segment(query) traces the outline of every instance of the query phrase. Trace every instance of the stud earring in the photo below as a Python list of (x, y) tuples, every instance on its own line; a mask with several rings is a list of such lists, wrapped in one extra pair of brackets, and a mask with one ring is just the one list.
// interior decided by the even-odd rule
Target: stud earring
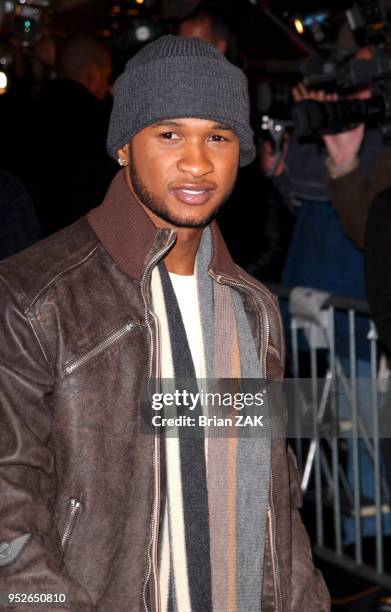
[(118, 157), (118, 160), (117, 160), (120, 166), (123, 167), (125, 166), (126, 162), (123, 158)]

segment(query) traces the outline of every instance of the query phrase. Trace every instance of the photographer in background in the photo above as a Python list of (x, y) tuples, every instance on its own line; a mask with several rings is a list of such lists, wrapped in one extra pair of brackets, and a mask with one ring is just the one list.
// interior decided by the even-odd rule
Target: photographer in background
[[(339, 217), (330, 200), (326, 170), (326, 164), (332, 171), (333, 167), (328, 158), (332, 153), (337, 155), (339, 142), (344, 142), (344, 133), (325, 137), (324, 142), (317, 142), (301, 144), (294, 136), (287, 138), (278, 165), (269, 144), (263, 146), (262, 167), (266, 172), (275, 167), (273, 182), (283, 194), (289, 206), (296, 209), (296, 221), (282, 276), (282, 284), (288, 287), (305, 286), (352, 298), (362, 299), (366, 297), (362, 253), (344, 232)], [(361, 378), (370, 378), (369, 352), (367, 338), (369, 327), (368, 316), (356, 316), (357, 375)], [(356, 149), (364, 168), (369, 169), (383, 148), (383, 141), (379, 130), (369, 130), (364, 134), (364, 128), (356, 128), (361, 130), (360, 146)], [(349, 353), (348, 320), (346, 312), (335, 312), (336, 351), (344, 368), (348, 368)], [(301, 82), (292, 91), (295, 102), (310, 99), (318, 101), (334, 101), (337, 94), (326, 94), (322, 91), (309, 91)], [(362, 493), (370, 498), (373, 487), (371, 464), (365, 453), (361, 453)], [(354, 526), (352, 518), (344, 521), (345, 545), (354, 541)], [(363, 520), (363, 534), (368, 535), (374, 534), (374, 521), (369, 518)], [(365, 88), (355, 92), (354, 96), (367, 96), (371, 93)], [(363, 60), (365, 55), (369, 55), (368, 50), (360, 50), (355, 57)]]
[[(326, 163), (328, 175), (328, 185), (333, 205), (339, 216), (343, 229), (357, 247), (364, 250), (366, 289), (371, 317), (374, 321), (381, 341), (388, 355), (391, 355), (391, 283), (384, 271), (384, 264), (391, 261), (391, 148), (387, 145), (380, 150), (369, 173), (361, 157), (361, 152), (365, 147), (366, 130), (363, 123), (353, 129), (339, 134), (327, 135), (323, 137), (328, 153)], [(372, 95), (369, 87), (357, 92), (356, 96), (366, 100)], [(317, 99), (322, 102), (328, 98), (322, 93)], [(366, 59), (365, 55), (361, 49), (361, 59)]]
[[(327, 181), (329, 192), (333, 206), (339, 216), (343, 230), (356, 246), (362, 250), (364, 243), (368, 214), (372, 202), (375, 196), (391, 185), (390, 172), (391, 153), (388, 147), (379, 147), (376, 157), (371, 165), (370, 173), (363, 162), (361, 155), (365, 146), (365, 137), (370, 132), (365, 130), (365, 124), (360, 124), (353, 129), (337, 134), (323, 136), (328, 155), (326, 162), (327, 170)], [(362, 88), (355, 94), (355, 98), (364, 100), (371, 98), (371, 88), (367, 86)], [(356, 59), (372, 59), (372, 53), (365, 48), (356, 53)], [(327, 97), (321, 96), (318, 101), (324, 101)]]
[[(282, 276), (282, 284), (287, 287), (306, 286), (344, 296), (359, 299), (366, 299), (362, 253), (346, 235), (341, 225), (339, 217), (330, 200), (326, 171), (326, 161), (328, 157), (328, 149), (319, 142), (300, 143), (293, 135), (286, 140), (281, 159), (275, 170), (273, 182), (283, 195), (286, 202), (296, 213), (296, 221)], [(365, 134), (365, 139), (360, 151), (360, 156), (364, 168), (369, 169), (383, 147), (382, 138), (378, 130), (368, 130)], [(364, 317), (358, 317), (357, 340), (358, 358), (363, 361), (362, 372), (367, 371), (368, 353), (366, 338), (368, 330), (368, 320)], [(341, 358), (349, 355), (346, 317), (341, 313), (336, 313), (336, 348)], [(301, 83), (292, 90), (295, 103), (307, 99), (321, 101), (336, 99), (334, 94), (326, 94), (322, 91), (310, 91)], [(265, 142), (261, 163), (264, 171), (270, 170), (276, 162), (270, 146)], [(345, 133), (326, 137), (327, 145), (337, 150), (338, 142), (344, 138)], [(362, 91), (354, 95), (364, 95)]]
[[(288, 205), (296, 211), (296, 221), (282, 277), (282, 283), (286, 286), (306, 286), (357, 299), (365, 299), (365, 288), (363, 268), (363, 257), (360, 251), (345, 233), (330, 196), (326, 172), (326, 161), (333, 153), (337, 169), (342, 161), (337, 159), (340, 144), (345, 144), (347, 133), (324, 137), (324, 142), (311, 142), (301, 143), (293, 135), (286, 140), (280, 161), (275, 168), (273, 182), (283, 195)], [(363, 143), (364, 128), (360, 126), (360, 143), (358, 149), (362, 165), (368, 172), (384, 147), (381, 135), (378, 130), (367, 130)], [(295, 102), (310, 99), (321, 101), (337, 99), (335, 94), (326, 94), (322, 91), (310, 91), (301, 83), (291, 91)], [(344, 317), (339, 313), (336, 320), (337, 350), (341, 356), (348, 356), (348, 337)], [(359, 322), (358, 339), (358, 356), (366, 362), (368, 358), (366, 338), (368, 322), (362, 317)], [(276, 165), (276, 158), (269, 143), (264, 143), (261, 163), (263, 170), (267, 172)], [(357, 60), (370, 57), (369, 49), (361, 49), (356, 55)], [(354, 93), (355, 97), (370, 96), (370, 91), (365, 87)], [(335, 171), (330, 159), (327, 163), (330, 171)]]

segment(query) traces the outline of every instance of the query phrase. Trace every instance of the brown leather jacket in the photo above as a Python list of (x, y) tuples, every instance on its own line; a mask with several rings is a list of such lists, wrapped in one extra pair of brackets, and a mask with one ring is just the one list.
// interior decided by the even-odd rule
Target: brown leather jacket
[[(0, 264), (1, 335), (0, 344), (0, 441), (0, 589), (0, 593), (52, 594), (54, 610), (62, 592), (71, 611), (125, 612), (158, 611), (156, 554), (160, 488), (158, 483), (159, 441), (139, 431), (138, 404), (141, 385), (148, 373), (155, 374), (159, 359), (155, 341), (154, 317), (150, 310), (150, 278), (152, 269), (176, 238), (170, 229), (156, 230), (139, 205), (132, 200), (121, 171), (115, 178), (103, 204), (74, 225)], [(322, 578), (313, 565), (308, 539), (299, 515), (300, 495), (294, 458), (283, 440), (272, 442), (272, 478), (263, 581), (263, 611), (325, 612), (329, 610), (329, 597)], [(281, 379), (284, 359), (281, 327), (276, 299), (259, 283), (239, 269), (231, 260), (216, 224), (212, 223), (214, 254), (209, 271), (217, 282), (232, 284), (240, 291), (258, 346), (266, 376)], [(30, 610), (39, 611), (37, 603)]]

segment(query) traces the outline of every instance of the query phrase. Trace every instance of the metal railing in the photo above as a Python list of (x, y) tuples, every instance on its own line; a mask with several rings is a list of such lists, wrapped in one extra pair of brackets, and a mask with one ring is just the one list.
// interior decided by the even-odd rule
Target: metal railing
[[(295, 441), (297, 458), (302, 477), (302, 489), (305, 496), (315, 504), (316, 542), (313, 550), (318, 556), (333, 564), (391, 590), (391, 574), (385, 572), (384, 525), (389, 520), (388, 535), (391, 527), (388, 486), (383, 472), (379, 430), (379, 411), (385, 395), (379, 391), (378, 378), (379, 360), (376, 330), (368, 315), (367, 302), (327, 294), (310, 289), (300, 288), (291, 289), (274, 285), (268, 287), (280, 298), (280, 302), (288, 304), (290, 332), (289, 351), (292, 378), (295, 383)], [(364, 339), (367, 344), (367, 378), (361, 379), (362, 373), (358, 371), (357, 339), (357, 315), (368, 316), (368, 333)], [(338, 321), (338, 326), (345, 325), (345, 354), (343, 359), (337, 350), (335, 322), (337, 312), (345, 313)], [(303, 370), (300, 348), (301, 336), (305, 336), (307, 341), (306, 352), (309, 357), (306, 361), (308, 384), (306, 394), (301, 384)], [(306, 438), (301, 435), (303, 418), (312, 421), (312, 436)], [(364, 545), (365, 528), (371, 520), (372, 530), (365, 543), (371, 542), (373, 550), (368, 556)], [(370, 498), (362, 492), (362, 476), (371, 490)], [(367, 466), (364, 475), (362, 465), (365, 454)], [(346, 542), (346, 530), (350, 530), (351, 540)]]

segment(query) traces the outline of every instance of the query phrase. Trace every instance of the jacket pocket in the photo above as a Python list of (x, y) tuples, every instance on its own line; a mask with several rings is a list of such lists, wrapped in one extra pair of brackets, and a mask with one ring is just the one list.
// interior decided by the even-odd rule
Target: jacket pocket
[(81, 500), (75, 497), (73, 497), (68, 500), (67, 505), (67, 510), (61, 538), (61, 545), (64, 555), (75, 525), (81, 510)]
[(129, 322), (113, 332), (98, 344), (79, 357), (75, 359), (66, 366), (64, 374), (66, 376), (71, 374), (76, 370), (83, 366), (106, 350), (132, 331), (140, 328), (141, 323), (129, 321)]

